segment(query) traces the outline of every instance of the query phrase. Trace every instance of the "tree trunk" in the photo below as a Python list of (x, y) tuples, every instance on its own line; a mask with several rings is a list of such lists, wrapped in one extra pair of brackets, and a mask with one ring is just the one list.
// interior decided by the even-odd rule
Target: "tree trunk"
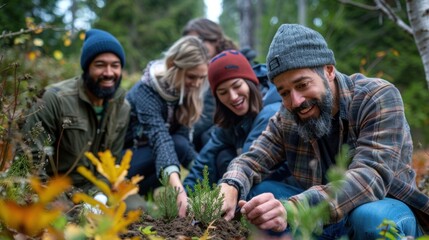
[(429, 1), (417, 0), (407, 0), (406, 3), (407, 9), (407, 13), (410, 23), (412, 30), (413, 35), (419, 52), (422, 59), (425, 72), (425, 75), (428, 87), (429, 89)]
[(297, 0), (298, 8), (298, 23), (302, 25), (307, 26), (307, 0)]
[(253, 10), (251, 0), (237, 0), (237, 7), (239, 12), (240, 18), (240, 22), (239, 27), (240, 25), (239, 34), (239, 42), (240, 48), (247, 47), (249, 47), (253, 49), (255, 44), (254, 39), (254, 28), (256, 20)]

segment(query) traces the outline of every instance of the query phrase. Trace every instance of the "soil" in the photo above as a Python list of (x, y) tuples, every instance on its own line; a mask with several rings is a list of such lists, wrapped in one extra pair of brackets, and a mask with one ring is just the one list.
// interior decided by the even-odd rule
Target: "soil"
[(208, 233), (209, 239), (217, 240), (218, 239), (245, 240), (249, 235), (249, 230), (243, 227), (240, 222), (235, 220), (227, 221), (222, 218), (215, 221), (210, 228), (199, 223), (195, 224), (191, 217), (173, 219), (172, 221), (167, 221), (163, 219), (156, 219), (146, 214), (142, 216), (141, 221), (131, 225), (127, 234), (121, 237), (127, 238), (136, 237), (140, 239), (150, 239), (147, 235), (143, 234), (140, 230), (150, 226), (152, 232), (156, 230), (156, 235), (168, 240), (169, 239), (173, 239), (190, 240), (194, 237), (198, 237), (198, 239), (204, 235), (206, 230), (208, 229)]

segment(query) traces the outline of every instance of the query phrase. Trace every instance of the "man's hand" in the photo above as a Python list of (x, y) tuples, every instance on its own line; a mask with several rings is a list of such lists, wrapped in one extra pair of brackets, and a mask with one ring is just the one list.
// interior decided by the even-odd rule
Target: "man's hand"
[(249, 221), (260, 229), (265, 230), (271, 230), (277, 232), (281, 232), (285, 230), (287, 226), (287, 216), (286, 211), (282, 203), (278, 200), (274, 198), (273, 194), (269, 193), (263, 193), (253, 198), (249, 201), (240, 200), (238, 204), (241, 209), (241, 212)]
[(237, 203), (238, 197), (238, 190), (234, 187), (225, 183), (221, 183), (220, 186), (220, 192), (221, 196), (223, 193), (224, 197), (224, 201), (222, 207), (222, 211), (224, 214), (224, 219), (228, 221), (234, 218)]
[(183, 186), (181, 182), (179, 174), (177, 172), (173, 172), (169, 177), (169, 184), (179, 191), (179, 193), (177, 197), (177, 204), (179, 211), (178, 213), (179, 217), (184, 217), (186, 216), (187, 204), (187, 196)]

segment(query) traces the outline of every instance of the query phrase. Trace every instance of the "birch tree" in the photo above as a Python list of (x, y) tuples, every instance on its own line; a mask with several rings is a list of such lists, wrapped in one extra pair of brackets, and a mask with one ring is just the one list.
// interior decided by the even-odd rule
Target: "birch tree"
[[(423, 64), (425, 73), (425, 77), (428, 89), (429, 89), (429, 1), (425, 0), (406, 0), (406, 10), (409, 24), (396, 13), (392, 5), (392, 1), (380, 0), (374, 0), (374, 5), (368, 5), (359, 3), (352, 0), (339, 0), (340, 2), (371, 10), (380, 11), (384, 14), (399, 27), (408, 33), (413, 36)], [(394, 0), (393, 3), (397, 3)]]

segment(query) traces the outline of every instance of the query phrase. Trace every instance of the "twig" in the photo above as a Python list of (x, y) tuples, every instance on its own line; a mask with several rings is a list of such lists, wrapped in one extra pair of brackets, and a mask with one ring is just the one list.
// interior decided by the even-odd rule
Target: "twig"
[(20, 31), (16, 32), (8, 32), (10, 33), (3, 32), (1, 36), (0, 35), (0, 39), (4, 38), (11, 37), (19, 35), (33, 32), (37, 30), (44, 29), (47, 27), (37, 27), (39, 28), (29, 29), (25, 29), (27, 30), (21, 29)]
[(386, 15), (391, 20), (398, 25), (398, 26), (411, 35), (413, 35), (413, 33), (412, 28), (403, 21), (395, 12), (389, 4), (387, 4), (385, 0), (374, 0), (376, 6), (373, 6), (356, 2), (352, 0), (338, 0), (340, 3), (347, 4), (358, 7), (364, 9), (374, 11), (380, 11)]
[(20, 31), (14, 32), (10, 32), (2, 31), (4, 32), (0, 35), (0, 39), (6, 38), (9, 37), (13, 37), (19, 35), (33, 32), (41, 30), (51, 29), (55, 31), (68, 31), (64, 28), (57, 28), (50, 26), (38, 26), (35, 28), (21, 29)]
[(413, 35), (413, 33), (412, 28), (403, 21), (384, 0), (374, 0), (376, 3), (379, 9), (388, 16), (389, 20), (390, 19), (398, 25), (398, 26), (411, 35)]
[(379, 9), (378, 7), (365, 4), (356, 2), (351, 0), (339, 0), (340, 3), (347, 4), (358, 7), (364, 9), (374, 11), (378, 11)]

